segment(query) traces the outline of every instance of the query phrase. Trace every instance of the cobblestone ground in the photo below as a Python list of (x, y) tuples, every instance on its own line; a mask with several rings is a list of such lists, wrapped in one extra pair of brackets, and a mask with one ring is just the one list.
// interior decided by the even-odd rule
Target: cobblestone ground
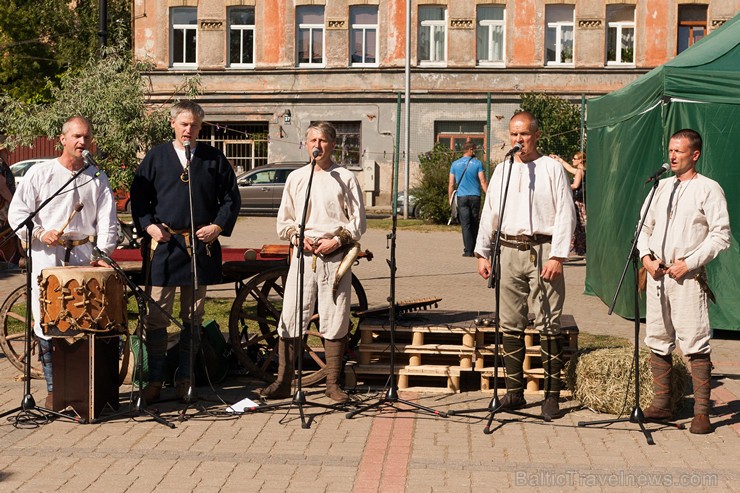
[[(188, 419), (177, 419), (184, 408), (173, 401), (156, 405), (164, 418), (176, 426), (173, 430), (144, 416), (114, 418), (103, 423), (83, 425), (61, 420), (35, 426), (13, 426), (16, 411), (0, 421), (0, 491), (180, 492), (184, 491), (325, 492), (451, 492), (520, 490), (527, 491), (698, 491), (740, 491), (740, 357), (740, 341), (717, 338), (713, 343), (714, 376), (713, 387), (715, 434), (694, 436), (687, 431), (648, 423), (656, 445), (649, 445), (636, 423), (579, 427), (577, 423), (606, 418), (568, 401), (562, 404), (569, 412), (554, 422), (503, 414), (495, 415), (491, 434), (483, 434), (486, 412), (443, 418), (408, 410), (401, 403), (346, 419), (345, 413), (306, 406), (312, 426), (303, 430), (296, 408), (236, 417), (226, 414), (211, 389), (198, 388), (201, 399), (184, 412)], [(459, 233), (410, 233), (398, 232), (397, 300), (441, 296), (440, 310), (491, 311), (492, 294), (475, 272), (475, 262), (462, 256), (462, 242)], [(568, 290), (565, 312), (573, 315), (581, 331), (632, 338), (634, 323), (606, 314), (607, 308), (598, 298), (582, 295), (586, 262), (570, 262), (565, 268)], [(355, 268), (373, 306), (383, 305), (388, 294), (386, 231), (370, 230), (362, 242), (375, 253), (375, 260)], [(401, 392), (400, 397), (441, 411), (486, 407), (491, 395), (480, 391), (450, 395)], [(241, 218), (235, 236), (224, 240), (225, 246), (253, 247), (276, 242), (273, 218)], [(11, 411), (23, 401), (24, 385), (17, 370), (0, 354), (0, 412)], [(251, 394), (255, 382), (235, 376), (216, 389), (218, 396), (231, 403)], [(0, 299), (24, 280), (21, 275), (0, 276)], [(42, 404), (45, 394), (41, 380), (31, 382), (32, 395)], [(308, 402), (328, 403), (320, 389), (308, 389)], [(531, 396), (528, 412), (539, 413), (539, 397)], [(121, 387), (123, 408), (127, 410), (130, 387)], [(231, 287), (213, 288), (213, 295), (230, 296)], [(360, 393), (357, 398), (374, 402), (381, 394)], [(691, 414), (682, 413), (678, 422), (687, 423)]]

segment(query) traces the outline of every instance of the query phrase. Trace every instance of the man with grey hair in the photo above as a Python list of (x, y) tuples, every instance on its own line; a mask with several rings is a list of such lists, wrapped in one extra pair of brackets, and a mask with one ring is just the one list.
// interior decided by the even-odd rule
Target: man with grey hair
[[(365, 211), (360, 186), (353, 173), (333, 162), (332, 154), (336, 141), (336, 130), (329, 122), (317, 122), (308, 127), (306, 141), (309, 160), (315, 160), (313, 168), (310, 164), (291, 173), (286, 182), (277, 219), (277, 232), (280, 238), (303, 250), (304, 277), (302, 306), (298, 306), (299, 261), (291, 263), (285, 287), (283, 309), (278, 326), (279, 340), (279, 368), (276, 382), (259, 392), (265, 398), (284, 398), (290, 396), (295, 354), (294, 344), (307, 328), (318, 301), (320, 331), (324, 339), (327, 373), (325, 394), (336, 402), (347, 402), (348, 396), (338, 385), (349, 326), (349, 315), (351, 296), (351, 273), (348, 272), (335, 283), (337, 271), (348, 248), (359, 239), (366, 229)], [(308, 185), (313, 173), (310, 195), (307, 206), (303, 244), (299, 245), (300, 229)], [(298, 311), (302, 311), (302, 327), (298, 327)]]
[[(203, 109), (194, 101), (182, 101), (172, 106), (170, 122), (175, 134), (175, 140), (157, 146), (149, 151), (137, 169), (131, 189), (132, 215), (137, 228), (145, 234), (142, 244), (144, 255), (144, 270), (151, 296), (158, 305), (149, 307), (146, 323), (146, 338), (149, 368), (149, 382), (142, 395), (148, 403), (159, 399), (165, 377), (164, 372), (167, 341), (168, 314), (172, 313), (176, 288), (180, 288), (180, 316), (184, 327), (180, 336), (180, 360), (175, 379), (176, 394), (180, 398), (188, 398), (191, 387), (190, 348), (192, 342), (197, 351), (204, 311), (207, 285), (221, 283), (221, 248), (217, 238), (221, 235), (230, 236), (238, 216), (240, 197), (233, 168), (221, 151), (207, 144), (196, 142), (205, 116)], [(198, 290), (194, 290), (192, 272), (192, 255), (196, 260)], [(191, 240), (191, 190), (195, 237)]]

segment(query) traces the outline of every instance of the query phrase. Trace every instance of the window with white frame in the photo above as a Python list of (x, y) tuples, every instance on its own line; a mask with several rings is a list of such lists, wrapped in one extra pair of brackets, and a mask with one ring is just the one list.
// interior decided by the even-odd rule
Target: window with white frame
[(229, 65), (232, 67), (254, 67), (254, 48), (255, 14), (254, 7), (233, 7), (228, 9), (229, 35)]
[(546, 65), (572, 65), (574, 60), (574, 5), (557, 5), (546, 5), (546, 38), (545, 42), (546, 54)]
[(350, 41), (350, 62), (352, 66), (377, 66), (378, 40), (378, 6), (352, 6), (350, 9)]
[(420, 64), (431, 65), (444, 65), (446, 61), (446, 8), (437, 6), (419, 6), (418, 45), (418, 57)]
[(185, 7), (178, 7), (170, 9), (170, 23), (171, 67), (197, 67), (197, 8)]
[(300, 6), (296, 7), (297, 45), (297, 57), (299, 66), (323, 66), (324, 62), (324, 6)]
[(505, 43), (505, 7), (502, 5), (479, 5), (477, 9), (477, 60), (480, 65), (486, 65), (495, 64), (499, 65), (504, 63)]
[(607, 65), (611, 65), (634, 64), (635, 28), (635, 5), (606, 5), (606, 12), (607, 33), (606, 46), (606, 61)]

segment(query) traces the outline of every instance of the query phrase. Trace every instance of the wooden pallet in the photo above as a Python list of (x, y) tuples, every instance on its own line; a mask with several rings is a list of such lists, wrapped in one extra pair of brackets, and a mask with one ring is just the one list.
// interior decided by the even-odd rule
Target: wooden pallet
[[(451, 392), (471, 390), (490, 390), (492, 386), (494, 355), (499, 352), (499, 386), (504, 387), (502, 351), (500, 343), (501, 334), (491, 327), (475, 325), (474, 317), (461, 316), (461, 312), (429, 311), (408, 320), (398, 322), (394, 336), (396, 351), (396, 372), (399, 389), (421, 389)], [(367, 383), (383, 383), (389, 374), (390, 328), (387, 320), (365, 321), (360, 326), (361, 335), (358, 362), (354, 369), (360, 382)], [(539, 332), (532, 328), (525, 330), (525, 358), (523, 366), (527, 382), (526, 392), (535, 393), (540, 391), (543, 376), (539, 343)], [(561, 320), (564, 343), (564, 360), (577, 350), (578, 338), (578, 329), (572, 316), (564, 315)]]

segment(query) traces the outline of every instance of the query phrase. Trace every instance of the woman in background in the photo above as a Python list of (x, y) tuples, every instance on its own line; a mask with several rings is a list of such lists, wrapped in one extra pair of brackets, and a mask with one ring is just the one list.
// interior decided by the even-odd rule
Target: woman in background
[(585, 256), (586, 252), (586, 227), (587, 219), (585, 203), (585, 185), (586, 163), (586, 156), (584, 152), (576, 152), (573, 157), (573, 165), (570, 164), (555, 154), (550, 156), (557, 160), (573, 177), (571, 185), (576, 209), (577, 221), (576, 227), (571, 242), (571, 253), (580, 256)]

